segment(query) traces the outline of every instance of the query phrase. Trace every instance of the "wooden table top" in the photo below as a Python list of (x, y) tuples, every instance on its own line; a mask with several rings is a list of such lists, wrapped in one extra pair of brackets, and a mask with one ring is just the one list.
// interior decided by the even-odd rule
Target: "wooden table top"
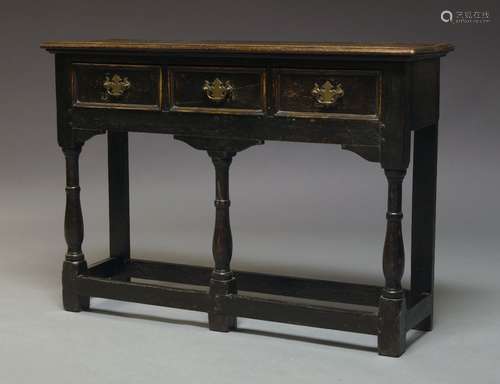
[(41, 44), (41, 48), (51, 51), (77, 51), (94, 50), (105, 51), (174, 53), (175, 52), (234, 53), (263, 54), (323, 55), (351, 55), (374, 56), (413, 56), (433, 54), (442, 56), (455, 49), (451, 44), (443, 43), (373, 43), (345, 42), (341, 43), (331, 42), (277, 42), (255, 41), (200, 41), (196, 42), (178, 41), (168, 41), (170, 42), (112, 39), (106, 40), (68, 41), (48, 41)]

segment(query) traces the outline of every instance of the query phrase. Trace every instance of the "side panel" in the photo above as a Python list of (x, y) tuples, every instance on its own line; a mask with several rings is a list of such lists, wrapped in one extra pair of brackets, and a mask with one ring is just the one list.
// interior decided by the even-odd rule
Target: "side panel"
[(381, 146), (381, 164), (384, 169), (407, 169), (410, 158), (411, 132), (411, 107), (410, 103), (411, 87), (411, 67), (412, 63), (394, 63), (387, 66), (384, 72), (383, 91), (382, 106), (383, 104), (383, 115), (382, 120), (384, 125), (382, 129)]
[(415, 130), (436, 124), (439, 118), (439, 90), (440, 62), (439, 58), (414, 62), (412, 65), (412, 88), (411, 103), (412, 129)]

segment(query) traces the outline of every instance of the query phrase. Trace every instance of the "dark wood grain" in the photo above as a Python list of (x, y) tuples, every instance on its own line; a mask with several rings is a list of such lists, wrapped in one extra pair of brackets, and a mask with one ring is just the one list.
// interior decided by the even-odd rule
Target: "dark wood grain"
[(385, 170), (388, 183), (388, 207), (386, 216), (387, 220), (386, 234), (383, 252), (383, 269), (385, 280), (385, 284), (380, 297), (378, 347), (379, 353), (383, 355), (397, 357), (404, 353), (406, 346), (406, 304), (404, 291), (401, 285), (401, 281), (404, 270), (404, 248), (401, 223), (403, 215), (402, 210), (402, 182), (407, 170)]
[(225, 139), (291, 141), (374, 146), (380, 149), (381, 131), (382, 123), (377, 120), (335, 119), (305, 119), (278, 117), (269, 117), (227, 114), (183, 113), (163, 113), (159, 114), (145, 111), (110, 111), (85, 109), (76, 109), (70, 112), (75, 129), (105, 129), (111, 131), (124, 131), (173, 134), (181, 136), (206, 137)]
[(235, 316), (303, 325), (369, 334), (377, 334), (377, 314), (376, 309), (366, 310), (347, 309), (328, 306), (322, 306), (315, 304), (309, 304), (289, 302), (284, 302), (283, 300), (262, 298), (239, 295), (229, 295), (231, 296), (221, 298), (220, 303), (221, 308), (224, 312)]
[(435, 124), (439, 117), (439, 93), (440, 63), (436, 60), (423, 60), (412, 63), (411, 85), (412, 89), (410, 105), (412, 118), (411, 121), (411, 129), (416, 130)]
[(109, 216), (110, 248), (110, 256), (125, 260), (130, 258), (130, 229), (129, 196), (129, 175), (128, 152), (128, 132), (108, 132), (108, 177), (109, 199)]
[[(314, 305), (318, 308), (329, 307), (325, 310), (330, 310), (332, 304), (345, 313), (350, 309), (346, 307), (342, 308), (342, 303), (355, 305), (365, 309), (360, 312), (375, 312), (365, 307), (378, 308), (382, 287), (342, 282), (331, 281), (240, 271), (233, 271), (238, 283), (239, 292), (245, 292), (243, 300), (263, 299), (262, 294), (267, 297), (266, 302), (279, 300), (283, 303), (292, 303), (292, 301), (283, 301), (283, 296), (298, 299), (306, 299), (306, 306)], [(179, 264), (137, 259), (132, 259), (127, 263), (122, 263), (116, 258), (109, 258), (91, 265), (82, 275), (93, 277), (122, 281), (124, 276), (133, 280), (140, 279), (147, 286), (158, 284), (181, 284), (185, 286), (198, 286), (208, 295), (211, 276), (213, 269), (208, 267)], [(414, 328), (432, 312), (432, 299), (429, 294), (414, 295), (409, 291), (405, 290), (408, 308), (407, 317), (407, 329)], [(337, 325), (329, 325), (328, 328), (333, 327), (338, 330)], [(323, 305), (317, 304), (323, 301)], [(124, 289), (123, 294), (127, 293)]]
[(82, 251), (82, 245), (84, 234), (83, 218), (80, 199), (79, 170), (79, 158), (81, 151), (81, 145), (74, 145), (76, 146), (63, 148), (66, 161), (66, 203), (64, 225), (64, 232), (67, 245), (67, 250), (63, 267), (62, 279), (63, 287), (63, 302), (64, 308), (68, 311), (78, 312), (89, 307), (89, 297), (83, 296), (78, 294), (75, 288), (75, 280), (78, 275), (86, 271), (87, 267), (84, 255)]
[[(210, 151), (209, 154), (215, 167), (215, 185), (216, 195), (214, 203), (216, 210), (212, 249), (215, 265), (210, 281), (210, 294), (215, 301), (220, 296), (236, 293), (237, 289), (236, 282), (236, 278), (230, 268), (230, 263), (232, 256), (232, 236), (230, 224), (229, 208), (230, 204), (229, 193), (229, 167), (236, 152), (216, 151)], [(227, 331), (236, 327), (236, 317), (227, 315), (216, 306), (209, 314), (209, 325), (210, 329), (220, 331)]]
[(120, 281), (103, 278), (80, 275), (77, 279), (76, 284), (77, 288), (80, 293), (88, 296), (119, 300), (147, 304), (202, 311), (208, 311), (211, 306), (211, 300), (204, 290), (198, 289), (193, 289), (169, 287), (150, 284)]
[[(235, 329), (237, 316), (377, 335), (379, 354), (399, 357), (406, 349), (406, 333), (409, 329), (432, 330), (433, 309), (436, 179), (440, 58), (454, 48), (448, 44), (279, 43), (271, 42), (145, 42), (121, 40), (45, 42), (42, 47), (56, 53), (57, 137), (66, 159), (66, 195), (65, 236), (68, 248), (62, 274), (64, 308), (72, 312), (88, 309), (90, 296), (201, 311), (208, 313), (210, 329), (220, 331)], [(383, 167), (388, 183), (387, 227), (382, 260), (384, 287), (231, 270), (233, 243), (229, 215), (229, 166), (237, 153), (267, 140), (335, 144)], [(208, 152), (215, 168), (215, 224), (212, 246), (214, 268), (200, 267), (134, 259), (130, 257), (130, 223), (128, 161), (128, 132), (169, 134), (198, 150)], [(83, 226), (79, 179), (79, 155), (84, 142), (106, 132), (108, 138), (110, 257), (88, 267), (82, 250)], [(405, 289), (401, 282), (405, 262), (402, 229), (402, 182), (410, 161), (412, 131), (414, 135), (414, 165), (411, 261), (411, 290)], [(342, 84), (343, 95), (328, 105), (311, 89), (328, 81), (335, 86)], [(215, 100), (204, 86), (218, 78), (231, 91)], [(120, 92), (111, 92), (102, 82), (116, 74)]]
[[(308, 299), (312, 299), (369, 306), (378, 306), (381, 290), (378, 286), (295, 277), (243, 271), (234, 271), (239, 291), (248, 291), (281, 296), (289, 296)], [(212, 268), (207, 267), (178, 264), (137, 259), (133, 259), (121, 269), (117, 264), (106, 267), (96, 266), (100, 270), (104, 268), (105, 274), (100, 273), (96, 276), (101, 277), (110, 276), (114, 274), (124, 274), (132, 278), (136, 278), (195, 285), (209, 285)]]
[[(427, 294), (430, 298), (432, 307), (434, 280), (435, 236), (436, 196), (437, 162), (438, 138), (438, 128), (436, 124), (420, 130), (414, 133), (413, 187), (412, 204), (412, 237), (411, 260), (411, 287), (413, 295)], [(433, 323), (432, 310), (431, 315), (418, 325), (418, 329), (425, 331), (432, 331)]]
[(226, 332), (236, 328), (236, 317), (225, 314), (217, 304), (218, 298), (237, 293), (237, 282), (234, 273), (230, 268), (230, 263), (232, 256), (232, 236), (230, 222), (229, 208), (231, 203), (229, 197), (229, 168), (233, 158), (238, 152), (260, 143), (253, 141), (231, 140), (218, 140), (203, 138), (177, 137), (176, 138), (185, 142), (194, 148), (207, 151), (213, 163), (215, 170), (215, 206), (216, 210), (212, 249), (215, 265), (210, 278), (210, 295), (214, 303), (214, 307), (209, 313), (209, 329), (216, 331)]
[[(169, 85), (169, 107), (171, 111), (182, 112), (191, 112), (247, 114), (262, 114), (266, 107), (265, 86), (265, 71), (261, 69), (253, 69), (218, 67), (169, 67), (168, 71)], [(232, 87), (231, 95), (224, 100), (219, 102), (211, 101), (202, 89), (205, 81), (212, 82), (216, 79), (220, 79), (224, 83), (228, 82)]]
[[(75, 107), (104, 108), (159, 110), (161, 105), (161, 92), (162, 88), (161, 73), (160, 66), (135, 65), (97, 64), (89, 63), (75, 63), (73, 66), (73, 75), (72, 79), (73, 87), (73, 103)], [(105, 79), (111, 79), (116, 75), (129, 81), (130, 87), (121, 95), (115, 96), (109, 95), (104, 87)]]
[[(303, 70), (282, 69), (274, 71), (274, 83), (276, 110), (281, 117), (285, 115), (297, 117), (333, 117), (341, 115), (360, 115), (351, 117), (363, 118), (364, 116), (375, 118), (380, 114), (380, 73), (373, 71), (355, 71), (341, 70), (337, 71), (317, 70)], [(321, 85), (328, 81), (334, 84), (341, 84), (344, 90), (344, 96), (331, 106), (324, 106), (316, 102), (311, 93), (315, 83)]]
[(279, 53), (284, 54), (321, 55), (365, 55), (410, 56), (436, 54), (443, 55), (455, 49), (451, 44), (443, 43), (372, 43), (316, 42), (295, 42), (237, 41), (202, 41), (198, 42), (176, 41), (169, 42), (136, 40), (110, 39), (108, 40), (78, 41), (48, 41), (41, 44), (41, 48), (52, 51), (75, 50), (105, 51), (146, 52), (157, 52), (161, 53), (170, 52), (180, 53), (187, 52), (236, 53), (252, 54), (250, 53), (268, 54)]

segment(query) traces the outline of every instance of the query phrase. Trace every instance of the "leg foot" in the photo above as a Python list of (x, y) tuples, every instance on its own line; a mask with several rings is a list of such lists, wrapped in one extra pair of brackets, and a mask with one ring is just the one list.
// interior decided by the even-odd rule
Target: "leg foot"
[(74, 312), (78, 312), (89, 309), (90, 301), (90, 297), (81, 296), (75, 293), (75, 288), (76, 276), (86, 271), (87, 265), (85, 261), (64, 261), (63, 266), (62, 278), (63, 294), (63, 306), (66, 311)]
[(378, 337), (378, 352), (380, 355), (392, 357), (399, 357), (405, 352), (406, 346), (406, 326), (405, 322), (406, 314), (406, 304), (404, 299), (397, 299), (397, 300), (381, 297), (379, 305), (379, 321), (380, 327)]
[(209, 329), (214, 331), (225, 332), (236, 329), (237, 321), (237, 317), (226, 315), (222, 313), (218, 313), (218, 308), (217, 301), (219, 297), (237, 293), (236, 280), (233, 275), (232, 272), (224, 274), (214, 270), (210, 283), (210, 294), (214, 302), (213, 311), (208, 314), (209, 322)]
[(209, 313), (209, 329), (213, 331), (224, 332), (228, 332), (236, 329), (236, 324), (237, 322), (236, 317), (229, 316), (211, 313)]

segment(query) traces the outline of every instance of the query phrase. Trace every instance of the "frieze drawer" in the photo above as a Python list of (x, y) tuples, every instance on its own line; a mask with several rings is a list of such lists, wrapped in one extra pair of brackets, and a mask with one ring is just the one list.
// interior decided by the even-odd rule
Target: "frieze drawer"
[(168, 71), (169, 83), (168, 90), (169, 110), (177, 112), (194, 112), (224, 114), (263, 114), (266, 108), (265, 83), (265, 70), (260, 68), (196, 67), (169, 67)]
[(73, 105), (77, 107), (123, 109), (146, 110), (161, 110), (162, 74), (160, 66), (146, 65), (122, 65), (108, 64), (74, 63), (73, 68), (72, 88), (73, 100)]
[(381, 77), (379, 72), (375, 71), (341, 70), (313, 70), (291, 69), (279, 69), (274, 71), (274, 99), (276, 115), (282, 116), (307, 117), (311, 118), (320, 117), (330, 117), (375, 118), (380, 115)]

